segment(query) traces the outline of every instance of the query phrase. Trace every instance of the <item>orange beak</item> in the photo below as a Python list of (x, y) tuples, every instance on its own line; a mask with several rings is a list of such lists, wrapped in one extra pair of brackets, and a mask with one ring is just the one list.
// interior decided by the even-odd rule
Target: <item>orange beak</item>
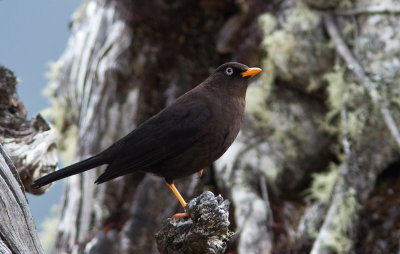
[(252, 68), (249, 68), (245, 71), (241, 73), (242, 77), (250, 76), (251, 77), (255, 76), (257, 74), (263, 70), (260, 68), (254, 67), (250, 67)]

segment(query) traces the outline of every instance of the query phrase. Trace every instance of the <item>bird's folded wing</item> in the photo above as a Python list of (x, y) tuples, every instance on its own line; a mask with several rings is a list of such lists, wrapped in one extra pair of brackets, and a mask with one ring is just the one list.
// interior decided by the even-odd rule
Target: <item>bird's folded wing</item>
[(150, 167), (163, 160), (177, 156), (194, 143), (204, 132), (203, 128), (211, 116), (211, 112), (207, 106), (200, 103), (192, 102), (180, 108), (170, 107), (153, 117), (115, 144), (114, 149), (118, 150), (116, 158), (108, 167), (104, 173), (97, 179), (96, 183), (101, 183), (132, 172), (143, 170)]

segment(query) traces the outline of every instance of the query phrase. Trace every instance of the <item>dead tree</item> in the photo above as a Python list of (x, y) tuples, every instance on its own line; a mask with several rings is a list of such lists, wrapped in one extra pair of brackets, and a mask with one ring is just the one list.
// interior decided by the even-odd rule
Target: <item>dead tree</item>
[[(397, 127), (399, 122), (398, 83), (399, 79), (397, 55), (400, 49), (398, 42), (397, 8), (375, 8), (381, 1), (282, 1), (122, 1), (109, 1), (89, 0), (75, 13), (71, 36), (66, 51), (54, 66), (51, 87), (53, 119), (61, 134), (60, 146), (71, 159), (79, 160), (99, 152), (206, 77), (213, 68), (226, 61), (235, 60), (263, 67), (262, 77), (251, 84), (248, 91), (246, 120), (238, 139), (228, 151), (208, 172), (213, 172), (201, 181), (196, 178), (186, 179), (178, 184), (186, 198), (199, 194), (205, 183), (232, 201), (231, 230), (237, 232), (237, 241), (231, 245), (239, 253), (345, 253), (356, 252), (365, 253), (376, 242), (362, 232), (365, 227), (373, 219), (368, 209), (379, 209), (371, 202), (377, 195), (389, 203), (381, 214), (392, 213), (388, 218), (382, 215), (380, 222), (399, 217), (394, 200), (380, 190), (389, 183), (392, 194), (400, 191), (392, 181), (400, 178), (392, 169), (399, 161), (400, 134)], [(179, 205), (165, 187), (162, 179), (138, 174), (124, 177), (96, 187), (93, 183), (103, 168), (68, 179), (55, 251), (101, 253), (101, 243), (108, 243), (108, 253), (157, 253), (154, 235), (160, 228), (160, 222), (179, 209)], [(376, 253), (399, 252), (394, 225), (388, 230), (386, 239), (380, 239), (378, 226), (369, 232), (386, 247), (382, 250), (374, 249)]]
[(39, 240), (38, 236), (28, 204), (25, 194), (23, 185), (13, 164), (1, 145), (0, 146), (0, 194), (1, 198), (0, 225), (0, 253), (10, 254), (13, 253), (44, 253)]
[[(74, 160), (79, 160), (99, 152), (127, 133), (140, 123), (163, 108), (179, 95), (201, 82), (211, 70), (230, 58), (216, 53), (214, 43), (217, 39), (217, 33), (230, 15), (238, 12), (238, 7), (230, 1), (216, 3), (192, 1), (174, 1), (170, 4), (157, 1), (96, 1), (86, 2), (75, 14), (72, 26), (72, 34), (65, 52), (58, 62), (54, 64), (52, 83), (50, 87), (53, 104), (53, 117), (55, 125), (61, 130), (60, 147), (73, 153)], [(162, 220), (170, 216), (181, 209), (173, 196), (166, 187), (163, 179), (139, 174), (120, 178), (114, 181), (99, 185), (93, 183), (103, 168), (76, 176), (70, 177), (67, 182), (55, 252), (73, 252), (94, 249), (103, 241), (110, 242), (109, 253), (157, 253), (157, 247), (153, 235), (160, 229)], [(201, 193), (201, 185), (196, 176), (177, 183), (187, 200)], [(102, 236), (100, 242), (100, 232), (108, 232)]]
[(0, 217), (0, 253), (43, 253), (25, 194), (25, 190), (33, 191), (30, 187), (33, 179), (41, 173), (46, 173), (54, 170), (57, 163), (57, 157), (56, 150), (57, 146), (55, 134), (47, 122), (39, 115), (30, 120), (26, 120), (26, 112), (23, 104), (16, 96), (16, 89), (17, 79), (11, 71), (0, 65), (0, 198), (1, 202)]

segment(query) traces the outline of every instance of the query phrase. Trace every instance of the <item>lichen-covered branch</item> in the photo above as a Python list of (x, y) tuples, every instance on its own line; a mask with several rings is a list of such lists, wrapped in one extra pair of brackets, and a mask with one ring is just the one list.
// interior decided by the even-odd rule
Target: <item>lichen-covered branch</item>
[[(227, 61), (236, 60), (263, 68), (262, 77), (254, 79), (248, 90), (245, 121), (240, 135), (224, 156), (199, 180), (196, 176), (176, 183), (185, 198), (189, 198), (200, 192), (202, 181), (232, 201), (230, 222), (237, 237), (232, 249), (238, 253), (333, 253), (364, 252), (370, 246), (361, 242), (357, 234), (361, 224), (371, 226), (360, 214), (376, 215), (365, 209), (380, 175), (399, 161), (400, 133), (398, 128), (400, 103), (400, 62), (398, 58), (400, 47), (397, 10), (391, 1), (371, 0), (343, 1), (339, 0), (227, 1), (191, 1), (175, 0), (168, 4), (164, 1), (88, 0), (74, 16), (71, 39), (63, 56), (53, 66), (53, 77), (49, 91), (53, 98), (52, 113), (54, 121), (61, 133), (62, 149), (77, 160), (94, 154), (111, 144), (203, 79), (213, 67)], [(192, 221), (166, 221), (158, 236), (158, 248), (153, 235), (161, 228), (161, 221), (182, 209), (160, 179), (150, 175), (126, 176), (99, 186), (92, 185), (99, 172), (94, 170), (68, 179), (56, 247), (57, 252), (116, 253), (157, 253), (157, 249), (164, 253), (197, 252), (198, 245), (211, 253), (219, 253), (224, 249), (225, 229), (216, 234), (207, 232), (211, 239), (202, 238), (205, 221), (191, 213)], [(388, 245), (399, 240), (392, 226), (386, 233), (392, 235), (378, 244)], [(382, 219), (384, 225), (395, 225), (385, 215), (390, 210), (385, 206)], [(389, 186), (384, 192), (398, 197), (395, 187)], [(224, 205), (217, 200), (214, 204), (222, 212)], [(204, 243), (222, 247), (205, 247)], [(396, 254), (400, 248), (395, 246), (392, 252)]]
[[(229, 2), (206, 2), (176, 0), (172, 5), (161, 1), (117, 0), (108, 1), (96, 0), (87, 0), (75, 14), (71, 27), (72, 32), (66, 49), (58, 61), (53, 64), (52, 77), (48, 91), (52, 98), (51, 116), (61, 135), (60, 146), (71, 160), (84, 159), (104, 149), (128, 133), (145, 120), (158, 112), (180, 95), (195, 86), (209, 75), (209, 68), (218, 65), (225, 60), (223, 56), (216, 54), (214, 43), (218, 30), (235, 9), (225, 9), (233, 5)], [(155, 253), (157, 249), (153, 236), (160, 227), (159, 223), (180, 209), (178, 202), (168, 190), (163, 179), (144, 174), (128, 175), (100, 185), (93, 183), (104, 168), (98, 168), (66, 179), (66, 190), (55, 248), (57, 252), (88, 249), (101, 251), (102, 241), (111, 242), (109, 248), (115, 253)], [(189, 198), (201, 191), (194, 189), (202, 183), (196, 178), (189, 178), (176, 183), (184, 198)]]
[(326, 13), (324, 21), (325, 21), (325, 25), (330, 36), (335, 44), (337, 51), (340, 55), (345, 61), (349, 69), (351, 69), (356, 75), (360, 82), (366, 89), (371, 99), (379, 108), (386, 124), (391, 133), (400, 150), (400, 132), (396, 124), (390, 111), (387, 106), (388, 102), (384, 101), (381, 95), (377, 90), (378, 84), (374, 82), (365, 74), (364, 69), (361, 65), (353, 56), (353, 55), (343, 40), (337, 27), (334, 20), (334, 16), (330, 13)]
[[(355, 97), (357, 93), (353, 88), (358, 85), (351, 83), (344, 86), (342, 91), (345, 99), (336, 105), (340, 107), (339, 136), (342, 141), (342, 162), (337, 168), (338, 174), (334, 179), (335, 186), (329, 199), (324, 201), (328, 206), (327, 210), (322, 210), (325, 214), (323, 222), (317, 233), (311, 253), (347, 253), (356, 248), (356, 229), (359, 225), (362, 206), (367, 200), (376, 182), (378, 175), (388, 166), (398, 160), (399, 133), (391, 112), (397, 112), (396, 108), (391, 108), (390, 112), (387, 107), (388, 103), (385, 99), (385, 90), (379, 89), (382, 85), (371, 80), (365, 73), (366, 66), (362, 66), (360, 62), (356, 60), (341, 36), (331, 13), (325, 15), (325, 22), (328, 32), (335, 44), (338, 54), (343, 58), (350, 73), (354, 73), (359, 83), (366, 91), (368, 96), (357, 98), (360, 99), (355, 108), (351, 99)], [(367, 118), (360, 120), (355, 129), (354, 118), (359, 116), (361, 111)], [(364, 63), (374, 61), (363, 59)], [(351, 80), (351, 74), (345, 78)], [(376, 107), (369, 107), (372, 103)]]
[(387, 14), (391, 15), (396, 14), (400, 14), (400, 9), (396, 6), (389, 6), (391, 7), (383, 6), (371, 6), (369, 7), (361, 8), (345, 10), (335, 10), (334, 13), (335, 15), (346, 16), (364, 15), (365, 14), (369, 15), (380, 14)]
[(220, 195), (216, 197), (210, 192), (205, 192), (198, 197), (193, 199), (187, 204), (186, 208), (189, 218), (175, 220), (171, 219), (165, 220), (163, 227), (156, 235), (157, 242), (159, 251), (163, 254), (220, 254), (225, 253), (227, 243), (233, 234), (228, 229), (230, 224), (228, 219), (229, 215), (229, 201), (223, 199)]

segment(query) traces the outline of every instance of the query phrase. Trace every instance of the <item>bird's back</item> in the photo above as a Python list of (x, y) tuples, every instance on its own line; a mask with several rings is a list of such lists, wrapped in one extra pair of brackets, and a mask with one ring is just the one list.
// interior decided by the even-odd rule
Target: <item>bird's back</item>
[(197, 92), (188, 95), (181, 100), (190, 101), (199, 101), (210, 113), (208, 120), (199, 128), (196, 137), (187, 149), (172, 157), (166, 158), (159, 162), (149, 169), (152, 173), (162, 176), (168, 180), (172, 180), (190, 175), (210, 165), (216, 160), (221, 157), (233, 142), (238, 134), (242, 123), (245, 104), (244, 98), (238, 97), (233, 97), (221, 96), (203, 87), (199, 87), (202, 91), (201, 93)]
[(229, 98), (225, 96), (221, 96), (208, 90), (205, 86), (200, 85), (179, 98), (166, 108), (154, 116), (108, 149), (116, 154), (114, 160), (96, 182), (101, 183), (126, 174), (138, 171), (148, 172), (163, 177), (168, 181), (187, 176), (208, 166), (222, 155), (228, 148), (238, 134), (243, 117), (244, 105), (244, 99)]
[(109, 164), (106, 170), (95, 182), (101, 183), (123, 175), (139, 171), (152, 173), (164, 177), (170, 184), (174, 179), (187, 176), (208, 166), (222, 155), (230, 146), (239, 132), (243, 117), (248, 79), (262, 70), (258, 68), (251, 68), (240, 63), (230, 62), (219, 66), (214, 73), (199, 85), (179, 98), (166, 108), (145, 122), (137, 128), (102, 152), (94, 156), (36, 180), (32, 187), (37, 188), (65, 177), (80, 173), (103, 164)]

